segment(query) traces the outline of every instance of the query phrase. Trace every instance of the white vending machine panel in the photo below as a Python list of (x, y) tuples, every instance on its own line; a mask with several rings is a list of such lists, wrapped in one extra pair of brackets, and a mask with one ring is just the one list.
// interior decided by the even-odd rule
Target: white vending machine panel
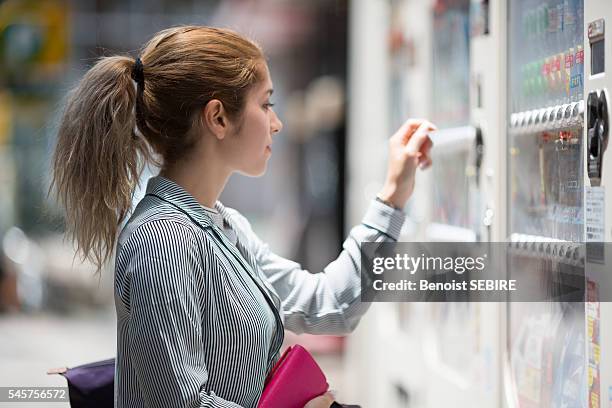
[(603, 316), (609, 315), (608, 304), (600, 302), (602, 294), (611, 291), (604, 266), (609, 255), (603, 242), (611, 240), (605, 217), (611, 210), (606, 195), (606, 169), (612, 166), (606, 154), (609, 114), (606, 69), (610, 46), (605, 34), (605, 20), (612, 16), (612, 3), (605, 1), (563, 0), (519, 0), (508, 3), (508, 188), (507, 209), (509, 239), (518, 250), (508, 257), (509, 274), (532, 281), (531, 289), (548, 296), (549, 301), (540, 303), (511, 302), (508, 306), (507, 322), (506, 403), (512, 407), (602, 407), (610, 405), (610, 364), (606, 359), (610, 342), (609, 329)]

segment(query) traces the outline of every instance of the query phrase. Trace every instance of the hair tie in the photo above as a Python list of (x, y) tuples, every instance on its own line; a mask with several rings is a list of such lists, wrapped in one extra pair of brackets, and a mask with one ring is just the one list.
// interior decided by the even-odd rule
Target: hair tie
[(140, 58), (135, 59), (135, 64), (133, 68), (131, 78), (136, 82), (139, 87), (143, 88), (144, 86), (144, 73), (143, 66), (142, 62)]

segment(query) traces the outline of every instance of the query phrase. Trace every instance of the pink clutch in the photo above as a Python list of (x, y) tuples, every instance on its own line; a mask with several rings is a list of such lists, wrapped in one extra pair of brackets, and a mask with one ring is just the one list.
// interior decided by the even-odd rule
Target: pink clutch
[(308, 401), (328, 391), (328, 384), (325, 375), (308, 351), (299, 345), (295, 345), (288, 348), (273, 368), (266, 381), (264, 390), (258, 404), (258, 408), (303, 408)]

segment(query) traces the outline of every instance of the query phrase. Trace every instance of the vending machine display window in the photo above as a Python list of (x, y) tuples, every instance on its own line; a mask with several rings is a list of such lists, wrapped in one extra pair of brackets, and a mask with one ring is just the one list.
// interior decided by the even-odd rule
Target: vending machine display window
[(605, 63), (604, 65), (605, 57), (605, 44), (603, 38), (591, 44), (591, 73), (594, 75), (603, 73), (605, 70)]
[(605, 20), (602, 18), (592, 21), (588, 24), (588, 37), (591, 49), (591, 75), (595, 75), (603, 73), (605, 70)]

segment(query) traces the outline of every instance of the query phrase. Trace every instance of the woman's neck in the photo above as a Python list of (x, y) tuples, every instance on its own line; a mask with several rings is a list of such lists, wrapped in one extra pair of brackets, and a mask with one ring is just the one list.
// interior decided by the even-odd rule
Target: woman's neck
[(196, 162), (192, 161), (189, 164), (175, 165), (162, 169), (159, 175), (171, 180), (179, 185), (189, 193), (202, 205), (207, 207), (214, 208), (215, 204), (222, 192), (231, 174), (222, 164), (203, 159)]

